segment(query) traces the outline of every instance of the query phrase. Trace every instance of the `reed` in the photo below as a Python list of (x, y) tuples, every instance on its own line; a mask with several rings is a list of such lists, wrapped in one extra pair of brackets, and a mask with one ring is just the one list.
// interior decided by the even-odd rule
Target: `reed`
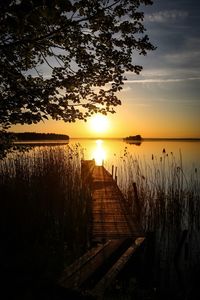
[[(197, 266), (200, 266), (200, 261), (198, 253), (200, 252), (200, 238), (199, 234), (200, 226), (200, 211), (199, 207), (200, 201), (200, 176), (198, 168), (192, 166), (190, 170), (186, 170), (183, 165), (181, 151), (178, 159), (175, 159), (173, 153), (167, 153), (164, 148), (159, 158), (152, 154), (151, 163), (147, 163), (144, 159), (130, 154), (125, 147), (123, 155), (114, 161), (118, 168), (118, 183), (132, 212), (133, 218), (137, 221), (139, 221), (145, 233), (153, 232), (155, 239), (153, 264), (154, 264), (152, 277), (154, 282), (153, 285), (160, 288), (165, 293), (179, 289), (180, 295), (187, 295), (188, 291), (192, 289), (192, 278), (196, 276)], [(137, 189), (137, 194), (135, 191), (135, 186)], [(108, 164), (107, 167), (111, 169)]]
[(69, 263), (83, 252), (87, 243), (87, 223), (88, 211), (87, 207), (86, 194), (82, 187), (81, 180), (81, 161), (83, 154), (79, 144), (70, 148), (69, 146), (41, 147), (37, 147), (28, 152), (15, 154), (11, 154), (0, 162), (0, 225), (1, 247), (0, 252), (1, 268), (5, 273), (16, 272), (17, 276), (33, 276), (34, 273), (36, 277), (54, 277), (64, 265)]
[(135, 214), (135, 195), (133, 182), (137, 187), (137, 192), (139, 200), (142, 226), (145, 231), (154, 230), (158, 227), (173, 227), (178, 229), (199, 228), (200, 214), (198, 207), (199, 203), (200, 179), (197, 168), (194, 167), (193, 169), (186, 173), (183, 167), (181, 151), (179, 160), (175, 159), (173, 153), (168, 154), (163, 148), (163, 152), (159, 158), (152, 155), (152, 163), (148, 164), (145, 160), (142, 160), (138, 157), (129, 154), (125, 149), (124, 154), (118, 161), (118, 183), (124, 194), (126, 199), (131, 206), (133, 214)]

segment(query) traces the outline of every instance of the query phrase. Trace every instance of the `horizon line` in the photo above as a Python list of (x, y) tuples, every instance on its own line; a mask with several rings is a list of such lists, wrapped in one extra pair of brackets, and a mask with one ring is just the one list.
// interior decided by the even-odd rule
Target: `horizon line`
[[(200, 137), (142, 137), (141, 141), (144, 140), (151, 140), (155, 139), (154, 140), (158, 139), (163, 140), (200, 140)], [(68, 137), (71, 139), (92, 139), (96, 140), (101, 139), (124, 139), (127, 137)]]

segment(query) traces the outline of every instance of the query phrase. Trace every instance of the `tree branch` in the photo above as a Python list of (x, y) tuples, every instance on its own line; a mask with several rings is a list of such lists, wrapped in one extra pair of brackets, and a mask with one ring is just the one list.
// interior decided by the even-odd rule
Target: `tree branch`
[[(26, 44), (28, 43), (33, 44), (37, 42), (41, 41), (45, 39), (48, 39), (57, 34), (67, 27), (68, 25), (65, 24), (65, 25), (44, 35), (42, 35), (34, 39), (30, 38), (18, 40), (14, 42), (8, 44), (0, 45), (0, 49), (2, 49), (17, 46), (21, 44)], [(82, 22), (90, 20), (89, 19), (89, 17), (86, 17), (79, 20), (74, 21), (74, 19), (71, 23), (73, 26), (73, 23), (77, 23), (78, 24)], [(112, 7), (121, 1), (122, 0), (117, 0), (117, 1), (108, 6), (102, 9), (105, 10), (109, 9)], [(73, 17), (75, 13), (71, 16), (71, 21)], [(95, 17), (94, 15), (93, 17)]]

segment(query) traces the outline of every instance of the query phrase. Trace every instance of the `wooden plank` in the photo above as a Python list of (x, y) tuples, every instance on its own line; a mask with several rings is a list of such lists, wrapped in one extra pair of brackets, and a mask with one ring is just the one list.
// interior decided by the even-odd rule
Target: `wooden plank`
[(78, 266), (75, 272), (72, 272), (70, 276), (68, 276), (73, 268), (73, 266), (68, 267), (71, 270), (66, 270), (66, 272), (67, 276), (63, 275), (61, 280), (59, 281), (60, 285), (61, 285), (66, 288), (79, 289), (80, 286), (104, 263), (106, 259), (108, 259), (111, 255), (113, 253), (121, 246), (124, 241), (124, 239), (113, 240), (108, 242), (107, 242), (105, 246), (93, 256), (88, 258), (87, 262), (80, 266), (78, 262), (74, 264)]
[(103, 278), (99, 281), (91, 292), (92, 296), (94, 296), (100, 298), (102, 297), (106, 289), (111, 283), (113, 280), (118, 274), (122, 269), (131, 257), (138, 247), (142, 244), (145, 239), (144, 237), (139, 237), (141, 238), (136, 239), (134, 243), (128, 248), (118, 260), (110, 269)]
[(86, 264), (88, 261), (92, 259), (101, 251), (111, 242), (109, 241), (108, 241), (104, 244), (100, 244), (93, 248), (87, 251), (84, 255), (79, 258), (73, 263), (69, 266), (65, 268), (60, 279), (59, 280), (59, 284), (64, 286), (69, 277), (70, 277)]

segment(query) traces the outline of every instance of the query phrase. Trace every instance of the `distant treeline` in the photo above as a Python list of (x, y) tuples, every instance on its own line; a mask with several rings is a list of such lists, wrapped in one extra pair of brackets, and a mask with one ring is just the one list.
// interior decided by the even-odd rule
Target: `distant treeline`
[(12, 133), (13, 136), (17, 138), (17, 140), (25, 141), (30, 140), (64, 140), (69, 139), (69, 136), (67, 135), (62, 134), (46, 133), (27, 132), (26, 132), (22, 132), (24, 133)]

